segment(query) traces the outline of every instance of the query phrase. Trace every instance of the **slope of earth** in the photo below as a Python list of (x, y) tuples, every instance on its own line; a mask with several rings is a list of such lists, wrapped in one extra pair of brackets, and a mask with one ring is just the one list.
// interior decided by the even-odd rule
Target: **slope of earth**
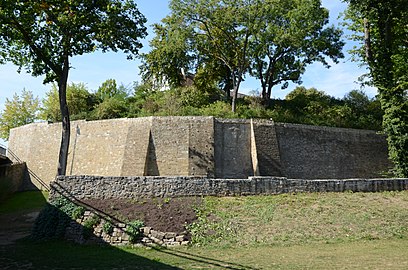
[(124, 223), (135, 220), (140, 220), (144, 222), (144, 225), (163, 232), (173, 232), (180, 233), (186, 230), (186, 225), (194, 222), (197, 218), (195, 209), (201, 205), (202, 199), (198, 197), (186, 197), (182, 198), (159, 198), (134, 200), (116, 199), (91, 199), (80, 201), (84, 204), (102, 213), (111, 217), (118, 222)]

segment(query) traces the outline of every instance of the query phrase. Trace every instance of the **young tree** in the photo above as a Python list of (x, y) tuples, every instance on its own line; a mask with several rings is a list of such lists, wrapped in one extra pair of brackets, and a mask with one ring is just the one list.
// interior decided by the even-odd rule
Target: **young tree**
[(395, 166), (394, 170), (396, 175), (402, 177), (408, 177), (408, 95), (407, 91), (408, 87), (408, 43), (407, 39), (408, 33), (408, 12), (406, 0), (390, 0), (386, 1), (372, 0), (364, 0), (360, 1), (348, 0), (349, 5), (346, 18), (350, 21), (349, 26), (351, 30), (355, 31), (354, 39), (360, 42), (361, 46), (356, 48), (353, 52), (360, 59), (368, 65), (370, 73), (371, 83), (378, 88), (381, 105), (384, 111), (383, 124), (383, 128), (388, 140), (389, 155)]
[(39, 109), (39, 101), (38, 97), (34, 97), (31, 91), (27, 91), (24, 89), (21, 94), (21, 96), (14, 94), (12, 100), (6, 99), (5, 104), (5, 108), (3, 112), (4, 113), (0, 113), (0, 137), (3, 139), (8, 140), (10, 131), (10, 129), (34, 122), (37, 118), (37, 116)]
[(21, 67), (25, 67), (33, 76), (45, 75), (44, 83), (56, 82), (58, 86), (60, 108), (62, 117), (62, 136), (57, 175), (66, 175), (66, 170), (70, 133), (70, 125), (69, 112), (66, 100), (67, 81), (70, 67), (70, 57), (87, 53), (100, 49), (104, 52), (111, 50), (115, 51), (122, 50), (132, 58), (142, 46), (139, 40), (146, 35), (145, 18), (138, 10), (135, 3), (129, 0), (103, 0), (99, 1), (89, 0), (2, 0), (0, 6), (0, 56), (3, 62), (8, 60)]

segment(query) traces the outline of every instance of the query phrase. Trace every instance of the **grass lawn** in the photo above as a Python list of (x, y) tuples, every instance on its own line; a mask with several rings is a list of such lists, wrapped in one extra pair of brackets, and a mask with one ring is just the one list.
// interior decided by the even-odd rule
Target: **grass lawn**
[[(166, 249), (95, 246), (81, 246), (61, 241), (42, 242), (38, 243), (22, 240), (12, 245), (0, 247), (0, 269), (408, 269), (408, 191), (398, 192), (368, 193), (323, 193), (289, 194), (273, 196), (226, 197), (222, 198), (204, 197), (204, 204), (197, 211), (199, 218), (197, 222), (191, 226), (194, 244), (189, 247)], [(13, 197), (11, 202), (5, 202), (14, 207), (14, 212), (30, 206)], [(11, 207), (0, 206), (0, 213), (10, 211)], [(34, 196), (32, 193), (23, 196)]]
[(48, 192), (34, 191), (28, 191), (24, 192), (14, 193), (12, 196), (3, 202), (0, 202), (0, 214), (11, 213), (21, 211), (40, 209), (45, 205), (48, 197)]
[(125, 248), (121, 248), (94, 246), (79, 246), (64, 242), (55, 242), (33, 243), (22, 241), (15, 245), (6, 247), (0, 247), (0, 269), (408, 269), (408, 239), (382, 240), (360, 241), (347, 243), (323, 244), (314, 244), (287, 246), (280, 247), (276, 246), (257, 246), (234, 248), (218, 248), (196, 247), (169, 249)]

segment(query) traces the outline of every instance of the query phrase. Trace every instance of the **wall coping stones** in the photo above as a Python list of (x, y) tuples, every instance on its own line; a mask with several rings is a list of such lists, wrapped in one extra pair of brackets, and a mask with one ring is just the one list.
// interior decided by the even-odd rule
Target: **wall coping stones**
[(347, 191), (356, 192), (370, 192), (397, 191), (408, 190), (408, 178), (389, 178), (367, 179), (322, 179), (317, 180), (289, 179), (282, 177), (251, 177), (247, 179), (215, 179), (203, 177), (190, 177), (186, 176), (162, 177), (147, 176), (125, 177), (81, 176), (59, 176), (51, 184), (51, 197), (60, 194), (68, 197), (77, 199), (100, 198), (114, 198), (129, 199), (141, 197), (172, 197), (195, 196), (235, 196), (258, 195), (270, 195), (286, 193), (313, 192), (343, 192)]

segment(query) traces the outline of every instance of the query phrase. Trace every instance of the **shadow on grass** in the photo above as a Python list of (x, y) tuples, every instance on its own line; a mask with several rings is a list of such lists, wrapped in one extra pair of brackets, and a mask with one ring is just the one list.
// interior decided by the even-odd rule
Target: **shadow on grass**
[(127, 252), (121, 249), (109, 246), (80, 245), (63, 241), (53, 241), (35, 242), (30, 240), (24, 239), (13, 245), (7, 246), (0, 248), (0, 269), (181, 269), (162, 263), (159, 259), (150, 259)]
[(169, 249), (155, 248), (156, 251), (164, 253), (170, 255), (174, 256), (180, 259), (183, 259), (199, 263), (207, 266), (212, 268), (214, 267), (218, 267), (223, 269), (244, 270), (257, 270), (257, 268), (255, 268), (247, 266), (240, 264), (229, 262), (202, 256), (195, 254), (190, 253), (175, 249)]
[[(169, 249), (161, 247), (154, 247), (153, 250), (158, 254), (167, 255), (167, 257), (170, 261), (183, 262), (189, 264), (193, 263), (200, 264), (201, 267), (206, 267), (224, 269), (232, 269), (236, 270), (243, 269), (256, 269), (251, 267), (247, 266), (224, 261), (201, 256), (181, 251), (176, 248), (171, 248)], [(123, 220), (121, 220), (107, 213), (88, 204), (81, 200), (76, 198), (72, 193), (57, 183), (53, 183), (54, 185), (53, 187), (55, 192), (56, 192), (61, 196), (73, 203), (93, 212), (102, 217), (113, 221), (116, 223), (127, 223)]]
[[(33, 228), (31, 236), (20, 240), (12, 244), (0, 247), (0, 269), (177, 269), (204, 268), (229, 269), (254, 269), (246, 266), (187, 253), (178, 249), (168, 249), (160, 247), (138, 248), (119, 248), (110, 246), (101, 239), (97, 239), (99, 244), (87, 245), (82, 245), (64, 240), (67, 225), (75, 222), (66, 213), (51, 203), (44, 203), (45, 199), (38, 191), (37, 194), (29, 193), (17, 195), (12, 205), (16, 205), (16, 210), (18, 206), (26, 209), (25, 201), (29, 198), (37, 205), (45, 205), (38, 217)], [(88, 205), (80, 204), (88, 209), (99, 214), (104, 214)], [(84, 232), (84, 228), (81, 224), (75, 223), (79, 233)], [(71, 198), (70, 202), (78, 203)], [(184, 268), (178, 268), (181, 264)], [(124, 222), (119, 220), (115, 222)]]
[[(127, 252), (122, 249), (113, 247), (106, 244), (94, 245), (80, 245), (63, 240), (66, 228), (68, 224), (73, 222), (71, 218), (60, 209), (51, 204), (47, 203), (36, 220), (32, 231), (32, 235), (11, 244), (0, 246), (0, 269), (178, 269), (180, 268), (170, 266), (161, 262), (157, 259), (150, 259)], [(79, 228), (83, 231), (80, 224), (75, 228)]]

